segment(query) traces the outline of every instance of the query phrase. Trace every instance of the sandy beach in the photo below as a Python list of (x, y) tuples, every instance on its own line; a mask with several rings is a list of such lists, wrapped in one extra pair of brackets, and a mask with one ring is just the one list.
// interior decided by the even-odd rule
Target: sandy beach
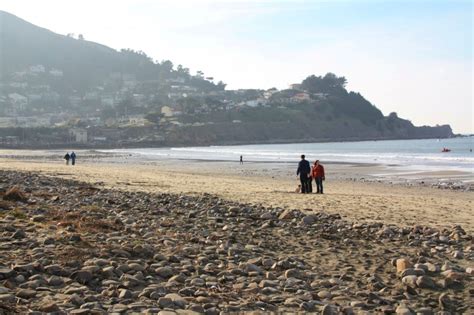
[(402, 314), (470, 314), (474, 308), (472, 304), (474, 267), (472, 190), (437, 188), (438, 176), (453, 178), (467, 174), (423, 174), (414, 181), (394, 176), (383, 180), (370, 174), (393, 172), (381, 165), (328, 163), (324, 195), (294, 193), (297, 182), (294, 163), (266, 163), (182, 160), (146, 160), (125, 155), (82, 154), (78, 165), (66, 166), (58, 156), (26, 151), (12, 153), (0, 159), (0, 314), (38, 312), (64, 314), (210, 314), (257, 312), (269, 313), (294, 312), (332, 315), (369, 313)]
[[(170, 160), (146, 161), (122, 155), (114, 156), (87, 156), (75, 166), (66, 166), (58, 157), (55, 161), (49, 156), (34, 157), (34, 151), (24, 151), (22, 156), (16, 151), (11, 153), (11, 158), (0, 158), (0, 169), (30, 171), (51, 176), (78, 180), (90, 183), (99, 183), (108, 188), (116, 188), (135, 191), (195, 194), (208, 193), (233, 201), (254, 203), (269, 206), (310, 211), (325, 211), (331, 213), (337, 213), (350, 220), (365, 222), (379, 222), (407, 226), (419, 224), (440, 227), (449, 227), (453, 225), (460, 225), (470, 232), (474, 232), (474, 191), (455, 191), (448, 189), (440, 189), (434, 184), (439, 179), (451, 179), (455, 181), (461, 175), (465, 180), (467, 175), (453, 171), (440, 173), (408, 174), (415, 179), (410, 180), (405, 177), (388, 177), (384, 180), (368, 175), (380, 173), (390, 175), (391, 170), (379, 165), (343, 164), (326, 164), (325, 195), (299, 195), (294, 192), (298, 182), (295, 175), (296, 163), (256, 163), (248, 162), (243, 165), (234, 162), (216, 161)], [(2, 150), (2, 156), (6, 156), (8, 152)]]

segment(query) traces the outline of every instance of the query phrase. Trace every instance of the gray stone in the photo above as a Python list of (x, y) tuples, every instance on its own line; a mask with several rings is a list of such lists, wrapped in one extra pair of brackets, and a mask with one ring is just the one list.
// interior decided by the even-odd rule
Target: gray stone
[(15, 303), (16, 299), (14, 295), (12, 294), (0, 294), (0, 304), (7, 303), (11, 303), (11, 304)]
[(169, 278), (176, 274), (176, 272), (173, 268), (169, 267), (160, 267), (155, 270), (156, 274), (160, 276), (161, 277), (165, 278)]
[(327, 304), (322, 308), (321, 315), (338, 315), (339, 313), (337, 306), (331, 304)]
[(81, 270), (74, 272), (71, 276), (71, 278), (82, 284), (86, 284), (92, 280), (93, 278), (93, 276), (91, 272), (86, 270)]
[(317, 216), (313, 214), (312, 215), (308, 215), (304, 217), (303, 216), (302, 223), (306, 225), (310, 225), (314, 224), (317, 220)]
[(16, 294), (16, 296), (21, 298), (28, 299), (35, 297), (37, 293), (35, 290), (27, 289), (20, 289)]
[(421, 276), (417, 278), (416, 283), (419, 288), (425, 288), (432, 289), (436, 287), (436, 286), (434, 282), (430, 277), (426, 276)]
[(53, 286), (60, 286), (64, 284), (64, 280), (61, 277), (57, 276), (51, 276), (48, 280), (48, 285)]
[(132, 293), (131, 291), (126, 289), (122, 289), (121, 291), (120, 289), (119, 298), (122, 299), (129, 299), (133, 297)]
[(13, 270), (8, 268), (0, 268), (0, 280), (7, 279), (14, 276), (17, 273)]
[(26, 234), (23, 230), (19, 229), (12, 235), (12, 238), (17, 239), (21, 239), (26, 238)]

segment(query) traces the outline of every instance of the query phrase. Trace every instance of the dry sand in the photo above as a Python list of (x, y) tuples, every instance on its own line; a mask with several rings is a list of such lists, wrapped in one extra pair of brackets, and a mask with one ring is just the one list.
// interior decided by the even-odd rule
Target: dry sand
[[(42, 174), (102, 184), (106, 187), (137, 191), (183, 193), (207, 193), (214, 194), (229, 200), (295, 209), (321, 211), (332, 213), (338, 213), (346, 219), (354, 221), (378, 221), (388, 224), (395, 224), (404, 226), (423, 225), (439, 227), (448, 227), (461, 224), (468, 233), (474, 232), (474, 221), (473, 192), (446, 190), (420, 186), (392, 185), (384, 183), (343, 180), (339, 178), (351, 178), (355, 168), (345, 165), (328, 165), (326, 169), (328, 173), (324, 195), (302, 195), (294, 192), (298, 182), (294, 174), (293, 165), (277, 165), (257, 163), (247, 163), (241, 166), (236, 163), (223, 162), (172, 161), (149, 162), (145, 164), (132, 161), (107, 162), (87, 161), (73, 167), (60, 164), (60, 162), (6, 159), (0, 159), (0, 169), (28, 171), (38, 172)], [(364, 166), (374, 172), (383, 171), (374, 166)], [(360, 165), (356, 173), (360, 175)], [(339, 175), (331, 177), (332, 172)]]

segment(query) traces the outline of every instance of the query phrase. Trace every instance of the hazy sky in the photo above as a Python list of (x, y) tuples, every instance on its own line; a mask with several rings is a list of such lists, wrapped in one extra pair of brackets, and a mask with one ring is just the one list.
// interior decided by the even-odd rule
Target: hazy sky
[(473, 6), (471, 0), (421, 1), (386, 1), (382, 0), (348, 1), (207, 0), (41, 0), (0, 0), (0, 10), (5, 10), (33, 23), (61, 34), (72, 33), (83, 34), (85, 39), (101, 43), (117, 49), (130, 48), (143, 51), (156, 60), (170, 59), (175, 65), (182, 64), (194, 72), (201, 69), (205, 74), (227, 83), (229, 88), (285, 88), (311, 74), (322, 75), (329, 71), (348, 78), (348, 89), (358, 91), (383, 111), (385, 115), (393, 111), (417, 125), (450, 123), (455, 132), (474, 133), (473, 92)]

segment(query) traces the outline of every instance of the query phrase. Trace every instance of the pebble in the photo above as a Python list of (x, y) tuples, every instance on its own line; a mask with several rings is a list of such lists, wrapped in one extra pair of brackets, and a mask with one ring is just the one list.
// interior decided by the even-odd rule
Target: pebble
[[(285, 209), (236, 203), (206, 194), (193, 196), (111, 190), (67, 180), (33, 174), (10, 173), (0, 170), (0, 189), (10, 182), (25, 183), (34, 203), (15, 203), (29, 220), (19, 219), (10, 215), (0, 216), (0, 313), (4, 304), (19, 312), (73, 314), (134, 313), (213, 314), (265, 312), (274, 313), (370, 314), (374, 313), (425, 314), (444, 312), (466, 312), (473, 269), (463, 268), (472, 256), (472, 237), (458, 227), (439, 229), (424, 226), (402, 227), (374, 222), (348, 222), (339, 215), (307, 210)], [(465, 255), (453, 261), (456, 250)], [(55, 200), (43, 196), (66, 196)], [(446, 291), (453, 295), (440, 297)]]

